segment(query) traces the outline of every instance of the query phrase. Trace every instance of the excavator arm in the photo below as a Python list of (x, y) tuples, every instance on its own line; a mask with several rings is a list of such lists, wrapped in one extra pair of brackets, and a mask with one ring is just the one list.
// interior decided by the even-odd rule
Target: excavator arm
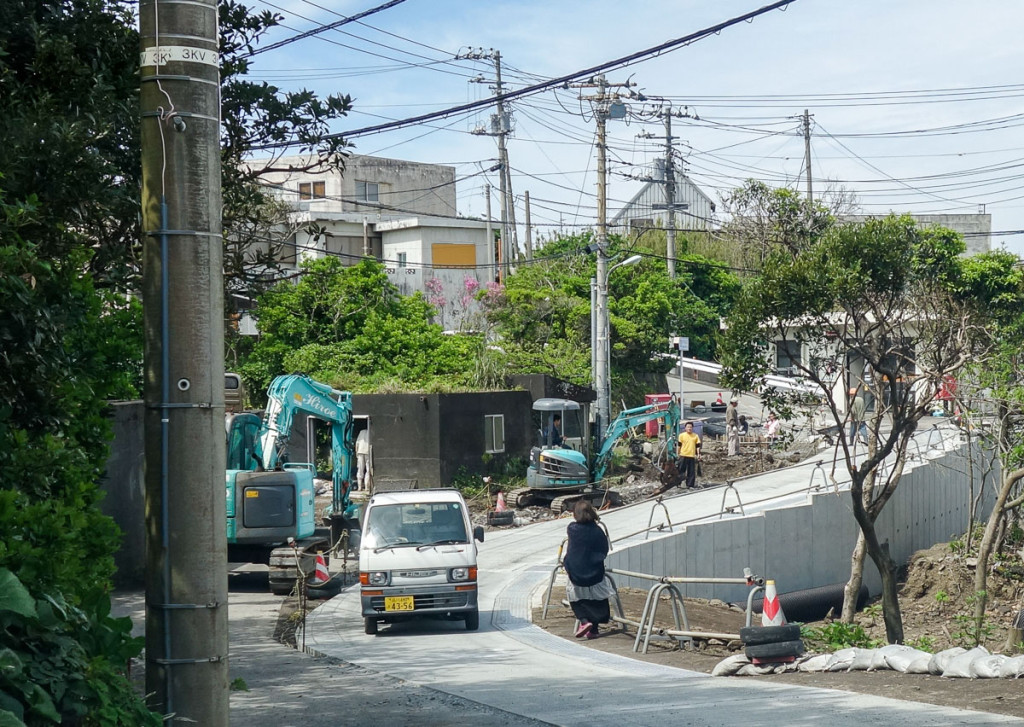
[(275, 378), (268, 390), (268, 402), (257, 440), (255, 456), (265, 470), (273, 470), (281, 463), (292, 431), (295, 413), (302, 412), (329, 423), (332, 435), (333, 499), (332, 511), (341, 514), (349, 506), (349, 481), (353, 452), (353, 425), (351, 395), (315, 381), (304, 375), (287, 375)]
[(664, 420), (666, 427), (674, 432), (679, 424), (680, 416), (678, 404), (674, 396), (666, 408), (663, 404), (653, 404), (622, 411), (610, 424), (606, 432), (602, 446), (595, 458), (593, 472), (594, 482), (600, 482), (603, 478), (613, 449), (618, 440), (627, 432), (635, 427), (650, 421)]

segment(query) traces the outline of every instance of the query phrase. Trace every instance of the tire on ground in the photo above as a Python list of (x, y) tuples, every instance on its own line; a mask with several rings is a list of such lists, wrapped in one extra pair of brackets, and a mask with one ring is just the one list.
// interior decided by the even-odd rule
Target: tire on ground
[(364, 630), (365, 634), (370, 635), (376, 635), (378, 632), (378, 622), (376, 618), (366, 617), (368, 618), (364, 618)]
[(477, 610), (465, 613), (465, 626), (468, 631), (476, 631), (479, 627), (479, 611)]
[(748, 646), (799, 640), (801, 635), (799, 624), (788, 624), (781, 626), (749, 627), (741, 628), (739, 634), (744, 644)]
[(751, 659), (769, 660), (777, 658), (794, 657), (801, 656), (804, 652), (804, 646), (802, 640), (793, 640), (795, 641), (778, 642), (745, 647), (745, 655)]

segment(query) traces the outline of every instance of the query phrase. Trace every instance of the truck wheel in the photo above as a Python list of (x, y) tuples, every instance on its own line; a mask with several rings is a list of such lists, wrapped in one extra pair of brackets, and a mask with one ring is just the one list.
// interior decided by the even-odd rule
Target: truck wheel
[(466, 629), (469, 631), (476, 631), (479, 627), (479, 610), (474, 610), (474, 611), (466, 613), (465, 618)]
[(376, 635), (378, 632), (378, 622), (376, 618), (368, 617), (364, 619), (364, 630), (365, 634), (370, 635)]

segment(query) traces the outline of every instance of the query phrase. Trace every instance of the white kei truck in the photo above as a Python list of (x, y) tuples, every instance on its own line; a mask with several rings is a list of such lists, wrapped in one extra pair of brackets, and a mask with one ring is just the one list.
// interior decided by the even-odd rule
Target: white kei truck
[(476, 630), (479, 626), (477, 579), (477, 541), (484, 541), (483, 527), (473, 528), (465, 501), (457, 489), (436, 489), (397, 491), (374, 494), (366, 505), (363, 518), (359, 562), (362, 613), (366, 634), (376, 635), (380, 624), (423, 618), (442, 618), (464, 620), (467, 630)]

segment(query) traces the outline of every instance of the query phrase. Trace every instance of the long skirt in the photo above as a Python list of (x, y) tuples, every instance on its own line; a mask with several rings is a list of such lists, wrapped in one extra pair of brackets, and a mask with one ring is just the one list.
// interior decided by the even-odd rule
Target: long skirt
[(573, 613), (580, 622), (586, 622), (596, 624), (604, 624), (610, 622), (610, 611), (609, 598), (616, 593), (609, 580), (605, 579), (594, 586), (585, 587), (577, 586), (569, 582), (566, 587), (566, 595)]

